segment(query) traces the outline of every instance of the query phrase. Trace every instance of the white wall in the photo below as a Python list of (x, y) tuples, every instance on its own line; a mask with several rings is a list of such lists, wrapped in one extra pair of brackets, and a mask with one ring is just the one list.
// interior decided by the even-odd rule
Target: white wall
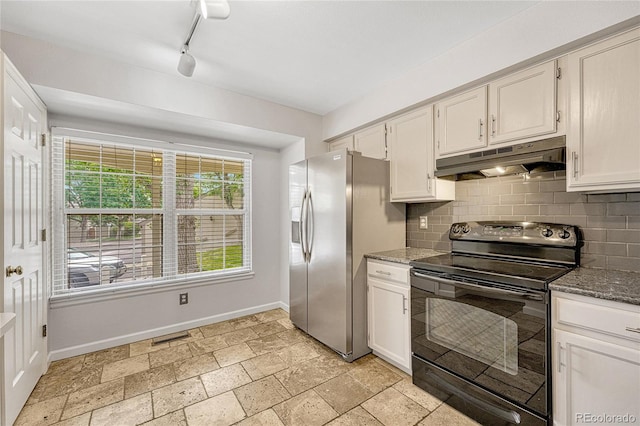
[(430, 99), (458, 87), (524, 61), (631, 18), (637, 18), (640, 13), (640, 3), (636, 1), (543, 1), (473, 38), (462, 43), (431, 61), (393, 80), (369, 94), (329, 113), (323, 117), (323, 139), (334, 137)]
[[(52, 305), (49, 310), (49, 348), (54, 359), (73, 355), (166, 333), (256, 311), (282, 306), (281, 287), (280, 251), (273, 248), (281, 245), (280, 219), (282, 214), (280, 203), (281, 157), (279, 152), (255, 147), (230, 146), (222, 141), (208, 140), (153, 130), (52, 115), (50, 125), (68, 127), (140, 137), (227, 149), (244, 150), (254, 155), (252, 183), (253, 218), (252, 231), (254, 277), (250, 279), (195, 287), (184, 290), (174, 290), (117, 299), (67, 306)], [(188, 305), (178, 306), (178, 292), (189, 291), (189, 301)]]
[(318, 115), (199, 83), (179, 75), (170, 75), (58, 46), (44, 41), (2, 31), (0, 40), (2, 49), (31, 84), (81, 94), (208, 119), (212, 121), (265, 130), (296, 136), (305, 139), (305, 150), (311, 153), (325, 149), (321, 140), (322, 119)]

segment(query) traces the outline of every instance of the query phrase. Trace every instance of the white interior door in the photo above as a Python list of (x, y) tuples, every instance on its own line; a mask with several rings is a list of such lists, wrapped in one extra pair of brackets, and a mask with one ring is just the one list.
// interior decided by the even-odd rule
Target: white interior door
[(4, 127), (3, 132), (4, 148), (4, 266), (3, 311), (16, 313), (15, 325), (4, 337), (3, 366), (4, 389), (3, 424), (11, 425), (46, 368), (46, 340), (43, 336), (42, 328), (46, 321), (46, 288), (43, 264), (43, 245), (41, 241), (41, 231), (43, 227), (42, 166), (41, 136), (46, 130), (46, 108), (5, 56), (4, 61), (4, 82), (3, 101)]

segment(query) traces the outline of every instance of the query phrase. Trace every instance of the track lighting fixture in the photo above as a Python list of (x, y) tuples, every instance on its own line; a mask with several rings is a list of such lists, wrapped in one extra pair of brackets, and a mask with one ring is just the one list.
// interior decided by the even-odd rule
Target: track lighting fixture
[(194, 72), (196, 64), (196, 60), (188, 51), (188, 45), (185, 44), (182, 48), (177, 70), (183, 75), (187, 77), (191, 77)]
[(187, 77), (192, 77), (196, 66), (196, 60), (194, 56), (189, 53), (189, 45), (202, 18), (207, 19), (228, 19), (230, 12), (230, 8), (227, 0), (198, 0), (198, 7), (194, 16), (191, 27), (181, 50), (181, 53), (177, 69), (179, 73)]

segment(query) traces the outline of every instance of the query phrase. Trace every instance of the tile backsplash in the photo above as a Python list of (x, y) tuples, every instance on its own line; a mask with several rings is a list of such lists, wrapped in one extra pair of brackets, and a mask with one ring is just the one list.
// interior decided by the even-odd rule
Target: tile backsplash
[[(640, 193), (600, 194), (566, 193), (565, 172), (543, 172), (526, 179), (522, 176), (511, 176), (456, 182), (456, 201), (436, 203), (407, 204), (407, 246), (449, 251), (451, 247), (448, 237), (448, 229), (453, 222), (477, 220), (502, 220), (548, 222), (576, 225), (582, 230), (585, 242), (581, 252), (582, 266), (586, 267), (633, 271), (640, 271)], [(428, 230), (419, 230), (419, 216), (428, 215)]]

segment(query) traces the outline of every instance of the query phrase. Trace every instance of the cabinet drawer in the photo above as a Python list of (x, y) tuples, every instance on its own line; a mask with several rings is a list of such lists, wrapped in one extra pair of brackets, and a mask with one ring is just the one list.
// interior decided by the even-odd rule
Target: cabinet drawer
[(410, 268), (408, 265), (404, 266), (399, 264), (393, 264), (386, 262), (378, 262), (369, 260), (367, 263), (367, 270), (368, 276), (373, 277), (387, 281), (392, 281), (408, 285), (409, 283), (409, 272)]
[(636, 309), (635, 305), (630, 305), (614, 302), (608, 302), (605, 307), (600, 301), (596, 299), (599, 303), (584, 302), (561, 297), (557, 297), (555, 313), (557, 323), (570, 326), (593, 330), (613, 336), (632, 340), (640, 342), (640, 308)]

